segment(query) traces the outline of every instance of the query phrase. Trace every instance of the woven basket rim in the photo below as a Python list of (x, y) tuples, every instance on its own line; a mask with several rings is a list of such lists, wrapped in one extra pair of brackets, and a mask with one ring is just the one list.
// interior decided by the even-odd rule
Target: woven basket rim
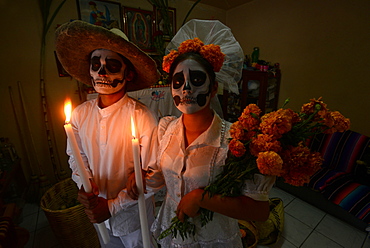
[(45, 211), (55, 213), (60, 213), (68, 211), (73, 210), (82, 206), (82, 205), (80, 202), (79, 204), (65, 209), (56, 210), (52, 210), (44, 207), (42, 205), (41, 208)]
[(48, 212), (55, 213), (60, 213), (72, 210), (79, 208), (84, 205), (80, 203), (71, 207), (64, 209), (52, 210), (45, 207), (44, 207), (42, 203), (44, 198), (49, 194), (50, 194), (50, 192), (54, 190), (56, 185), (62, 184), (67, 182), (68, 181), (74, 181), (70, 178), (67, 178), (55, 184), (46, 191), (42, 197), (40, 201), (40, 205), (43, 210)]

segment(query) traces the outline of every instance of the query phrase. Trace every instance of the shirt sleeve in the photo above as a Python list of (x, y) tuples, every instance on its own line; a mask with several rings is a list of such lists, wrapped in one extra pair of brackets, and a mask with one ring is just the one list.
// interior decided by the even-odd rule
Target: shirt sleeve
[[(72, 122), (71, 122), (74, 135), (79, 148), (80, 155), (81, 155), (84, 166), (88, 173), (90, 179), (91, 177), (92, 179), (92, 174), (89, 168), (88, 160), (84, 152), (83, 151), (81, 141), (78, 130), (76, 127), (75, 122), (74, 123), (75, 118), (78, 118), (78, 113), (74, 112), (73, 111), (72, 118)], [(78, 172), (77, 163), (72, 151), (69, 141), (69, 139), (67, 139), (67, 145), (66, 152), (69, 157), (69, 158), (68, 162), (72, 171), (72, 179), (77, 185), (80, 190), (82, 183)]]
[(253, 179), (246, 180), (243, 190), (242, 194), (251, 198), (258, 201), (268, 201), (269, 199), (269, 193), (275, 182), (276, 178), (275, 176), (267, 176), (260, 174), (255, 174)]
[[(163, 175), (160, 170), (153, 169), (149, 167), (148, 171), (146, 175), (146, 180), (147, 192), (148, 193), (144, 194), (145, 199), (151, 198), (152, 196), (165, 186), (165, 182), (163, 176)], [(110, 212), (112, 216), (116, 215), (119, 211), (124, 210), (138, 203), (137, 202), (137, 201), (128, 196), (127, 191), (125, 187), (119, 194), (116, 198), (109, 200), (108, 199), (108, 204)]]
[[(138, 201), (137, 200), (133, 200), (127, 193), (127, 189), (126, 188), (121, 191), (120, 192), (116, 198), (108, 200), (108, 207), (110, 212), (112, 216), (116, 216), (120, 211), (125, 210), (138, 203)], [(152, 197), (154, 195), (150, 192), (146, 194), (144, 194), (144, 198), (147, 199)]]
[[(150, 167), (152, 171), (157, 169), (156, 162), (156, 154), (158, 145), (157, 142), (157, 126), (158, 122), (154, 114), (148, 109), (140, 103), (136, 103), (136, 107), (134, 115), (135, 121), (135, 127), (137, 127), (138, 137), (139, 137), (141, 161), (142, 169), (148, 171)], [(124, 210), (133, 205), (138, 203), (130, 198), (127, 193), (127, 188), (121, 190), (116, 198), (108, 200), (108, 205), (110, 212), (112, 216), (116, 215), (119, 211)], [(146, 199), (152, 197), (154, 193), (153, 190), (148, 190), (147, 189), (148, 193), (144, 195)]]

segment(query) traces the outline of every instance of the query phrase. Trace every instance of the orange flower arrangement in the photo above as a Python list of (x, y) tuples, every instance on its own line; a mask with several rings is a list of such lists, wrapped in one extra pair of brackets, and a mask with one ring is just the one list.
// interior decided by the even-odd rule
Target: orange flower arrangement
[(215, 72), (219, 72), (223, 64), (225, 55), (221, 51), (220, 46), (212, 44), (206, 45), (198, 38), (193, 38), (195, 39), (190, 39), (182, 42), (177, 50), (179, 51), (173, 50), (167, 55), (163, 57), (162, 68), (165, 72), (169, 73), (171, 65), (176, 58), (181, 54), (191, 52), (198, 53), (209, 62), (212, 66)]
[[(315, 152), (311, 152), (305, 144), (308, 139), (315, 134), (324, 133), (342, 132), (350, 129), (350, 121), (337, 111), (330, 111), (325, 103), (320, 99), (311, 99), (309, 103), (304, 104), (301, 109), (301, 112), (297, 113), (289, 109), (282, 108), (264, 115), (260, 116), (261, 112), (256, 104), (251, 104), (246, 107), (236, 123), (231, 126), (230, 131), (232, 139), (229, 144), (238, 144), (238, 146), (233, 145), (229, 145), (229, 149), (232, 155), (228, 159), (239, 164), (237, 160), (242, 161), (247, 157), (249, 166), (256, 166), (260, 174), (280, 176), (288, 183), (297, 186), (301, 186), (309, 182), (311, 176), (321, 167), (322, 159), (319, 153)], [(237, 123), (248, 123), (244, 125), (240, 125)], [(245, 149), (240, 148), (242, 143)]]
[[(350, 120), (337, 111), (330, 111), (325, 103), (320, 98), (311, 100), (302, 106), (301, 111), (297, 113), (289, 109), (282, 108), (261, 116), (261, 111), (257, 105), (253, 104), (248, 105), (236, 122), (232, 124), (229, 131), (231, 138), (229, 145), (229, 153), (222, 172), (217, 176), (216, 180), (205, 188), (205, 194), (213, 195), (218, 194), (225, 196), (240, 196), (245, 180), (253, 178), (255, 173), (282, 177), (286, 183), (296, 186), (302, 186), (309, 181), (311, 176), (320, 169), (323, 159), (319, 152), (312, 152), (306, 145), (307, 140), (316, 134), (325, 133), (342, 132), (350, 128)], [(171, 227), (161, 234), (162, 238), (170, 234), (174, 236), (178, 233), (184, 238), (190, 233), (194, 231), (195, 226), (187, 219), (183, 224), (175, 217), (172, 221)], [(213, 212), (201, 208), (201, 221), (203, 226), (212, 220)]]

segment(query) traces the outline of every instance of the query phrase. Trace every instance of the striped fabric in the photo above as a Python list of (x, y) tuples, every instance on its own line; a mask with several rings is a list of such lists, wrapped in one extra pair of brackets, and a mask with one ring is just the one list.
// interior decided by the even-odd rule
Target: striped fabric
[(321, 169), (312, 176), (308, 185), (312, 189), (320, 191), (321, 190), (325, 187), (327, 183), (342, 175), (346, 175), (346, 173), (344, 172), (333, 170), (325, 167)]
[(342, 176), (338, 176), (337, 178), (326, 185), (322, 191), (322, 193), (327, 199), (340, 206), (358, 218), (366, 222), (366, 223), (370, 223), (370, 186), (364, 185), (354, 181), (353, 177), (347, 173), (347, 175), (343, 174)]
[(323, 134), (315, 136), (310, 142), (310, 146), (311, 150), (319, 151), (324, 159), (322, 169), (313, 175), (308, 185), (312, 189), (320, 191), (329, 200), (345, 209), (360, 219), (370, 223), (370, 175), (366, 174), (366, 170), (363, 165), (355, 163), (357, 160), (361, 160), (366, 153), (370, 153), (370, 138), (353, 131), (347, 131), (343, 133)]
[(370, 143), (370, 138), (366, 136), (353, 131), (347, 131), (343, 133), (338, 132), (333, 134), (319, 135), (312, 139), (310, 146), (312, 150), (319, 151), (322, 155), (324, 159), (323, 167), (345, 172), (350, 173), (354, 171), (354, 167), (356, 164), (356, 160), (360, 159), (363, 155), (366, 148)]

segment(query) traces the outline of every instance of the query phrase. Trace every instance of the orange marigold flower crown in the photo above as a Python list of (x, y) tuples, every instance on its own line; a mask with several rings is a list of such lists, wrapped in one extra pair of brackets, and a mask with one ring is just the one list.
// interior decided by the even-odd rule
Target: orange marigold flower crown
[(179, 55), (190, 52), (198, 53), (211, 64), (215, 73), (220, 71), (224, 61), (225, 55), (221, 50), (220, 46), (212, 44), (206, 45), (198, 38), (193, 38), (195, 39), (190, 39), (182, 42), (179, 47), (177, 51), (173, 50), (167, 55), (163, 59), (162, 68), (165, 72), (169, 73), (170, 67), (173, 62)]

